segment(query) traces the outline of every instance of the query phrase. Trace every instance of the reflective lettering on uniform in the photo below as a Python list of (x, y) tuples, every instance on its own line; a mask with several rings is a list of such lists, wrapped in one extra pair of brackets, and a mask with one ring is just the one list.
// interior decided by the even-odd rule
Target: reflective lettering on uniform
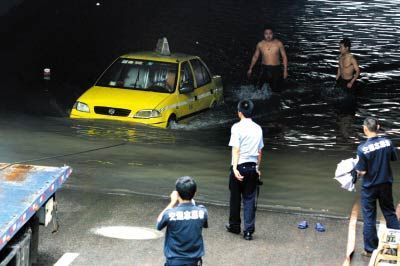
[(199, 219), (199, 215), (197, 210), (192, 210), (191, 213), (191, 218), (194, 219)]
[(176, 221), (176, 213), (174, 212), (170, 212), (169, 215), (169, 220), (172, 221)]
[(190, 220), (191, 218), (191, 212), (189, 211), (185, 211), (184, 214), (184, 220)]
[(204, 219), (205, 217), (205, 212), (202, 210), (192, 210), (190, 211), (182, 211), (172, 212), (168, 213), (169, 221), (174, 221), (191, 220)]
[(374, 146), (375, 150), (377, 150), (381, 148), (380, 144), (378, 143), (380, 142), (376, 142), (375, 144), (374, 142)]
[(368, 148), (370, 152), (375, 151), (375, 148), (373, 144), (369, 144), (368, 147)]
[(387, 145), (386, 141), (382, 140), (379, 142), (380, 148), (384, 148), (388, 146)]
[(177, 220), (183, 220), (184, 219), (184, 215), (182, 211), (177, 211), (176, 214)]
[(376, 150), (378, 150), (384, 148), (392, 146), (389, 140), (381, 140), (381, 141), (370, 144), (367, 146), (362, 147), (362, 152), (365, 154), (367, 154)]
[(204, 219), (204, 216), (205, 214), (203, 210), (199, 210), (199, 217), (200, 219)]
[(363, 147), (362, 149), (364, 154), (370, 153), (369, 152), (369, 151), (368, 147)]

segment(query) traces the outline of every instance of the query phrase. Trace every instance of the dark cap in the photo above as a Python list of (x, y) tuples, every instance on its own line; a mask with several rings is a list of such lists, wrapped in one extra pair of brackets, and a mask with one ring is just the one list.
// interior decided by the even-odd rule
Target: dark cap
[(251, 117), (253, 113), (254, 105), (252, 101), (250, 100), (243, 100), (239, 102), (237, 108), (238, 108), (238, 112), (240, 112), (247, 118)]

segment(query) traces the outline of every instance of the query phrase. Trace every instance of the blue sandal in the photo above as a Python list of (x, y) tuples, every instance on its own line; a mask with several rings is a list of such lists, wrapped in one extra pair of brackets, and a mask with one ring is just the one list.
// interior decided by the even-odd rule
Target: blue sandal
[(298, 226), (299, 229), (304, 229), (308, 228), (308, 224), (307, 221), (303, 221), (299, 223)]
[(325, 232), (325, 228), (324, 225), (320, 223), (316, 223), (315, 228), (316, 231), (321, 232)]

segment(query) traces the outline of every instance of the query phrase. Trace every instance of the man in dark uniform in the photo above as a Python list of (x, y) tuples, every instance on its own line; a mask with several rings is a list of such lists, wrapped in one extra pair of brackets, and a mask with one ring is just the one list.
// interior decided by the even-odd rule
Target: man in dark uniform
[(263, 145), (263, 135), (261, 127), (257, 124), (253, 122), (251, 118), (254, 106), (250, 100), (244, 100), (239, 102), (238, 107), (238, 115), (241, 121), (232, 125), (231, 136), (229, 144), (232, 148), (232, 165), (229, 178), (230, 200), (230, 207), (229, 222), (226, 226), (227, 231), (232, 233), (239, 234), (241, 230), (241, 222), (240, 215), (241, 199), (243, 196), (244, 239), (248, 240), (252, 240), (252, 235), (255, 230), (255, 207), (256, 191), (260, 175), (259, 167), (261, 159)]
[(193, 198), (196, 192), (196, 183), (190, 176), (185, 176), (179, 178), (176, 182), (176, 191), (173, 191), (170, 196), (171, 200), (165, 209), (159, 214), (157, 221), (157, 229), (161, 230), (165, 227), (167, 227), (164, 246), (164, 252), (166, 259), (165, 265), (172, 266), (193, 266), (203, 264), (201, 259), (204, 255), (204, 247), (202, 235), (202, 228), (208, 228), (208, 213), (205, 207), (200, 205), (195, 205)]
[(376, 201), (379, 200), (379, 204), (386, 221), (387, 228), (400, 229), (399, 223), (397, 219), (394, 207), (392, 193), (393, 174), (391, 169), (390, 162), (397, 160), (397, 156), (396, 149), (390, 140), (384, 137), (380, 137), (376, 134), (380, 127), (376, 118), (365, 118), (363, 125), (364, 134), (369, 138), (363, 143), (358, 146), (357, 153), (359, 160), (355, 167), (359, 176), (363, 176), (363, 180), (361, 192), (361, 202), (364, 221), (363, 236), (364, 234), (364, 251), (363, 255), (370, 256), (374, 249), (378, 248), (378, 238), (376, 228)]

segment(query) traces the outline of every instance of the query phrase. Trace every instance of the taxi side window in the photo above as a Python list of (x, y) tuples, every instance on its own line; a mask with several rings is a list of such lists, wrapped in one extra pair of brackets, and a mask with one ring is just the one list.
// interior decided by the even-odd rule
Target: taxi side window
[(190, 61), (190, 62), (193, 68), (195, 77), (197, 83), (197, 87), (200, 87), (205, 85), (211, 82), (211, 78), (209, 73), (207, 69), (202, 62), (198, 59), (194, 59)]
[(194, 81), (192, 71), (190, 67), (188, 62), (183, 62), (181, 66), (181, 79), (180, 86), (187, 85), (193, 87), (194, 85)]

